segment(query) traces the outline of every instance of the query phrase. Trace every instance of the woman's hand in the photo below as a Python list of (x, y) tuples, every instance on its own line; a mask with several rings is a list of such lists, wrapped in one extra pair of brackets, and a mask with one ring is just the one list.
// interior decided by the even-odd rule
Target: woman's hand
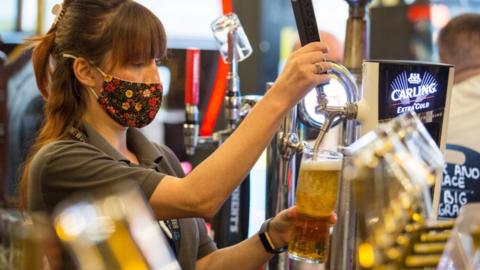
[[(248, 269), (258, 269), (272, 258), (273, 254), (266, 252), (259, 236), (256, 235), (233, 246), (217, 250), (207, 255), (198, 260), (196, 264), (196, 269), (201, 270), (207, 269), (210, 270), (237, 269), (241, 270)], [(270, 221), (268, 229), (268, 234), (273, 243), (275, 249), (287, 246), (293, 236), (294, 224), (297, 215), (296, 208), (289, 208), (279, 213)], [(336, 222), (336, 216), (332, 215), (328, 221), (332, 224)]]
[[(293, 207), (282, 211), (275, 216), (271, 221), (269, 225), (268, 233), (272, 240), (274, 245), (276, 249), (287, 246), (291, 239), (293, 235), (293, 233), (297, 212), (295, 207)], [(336, 215), (334, 214), (330, 217), (329, 221), (331, 224), (335, 224), (337, 219)]]
[(274, 92), (285, 101), (287, 102), (288, 107), (290, 107), (297, 103), (304, 96), (317, 85), (326, 83), (332, 78), (327, 72), (331, 69), (332, 64), (325, 61), (328, 50), (327, 45), (323, 42), (312, 42), (299, 49), (292, 53), (288, 59), (284, 69), (277, 79), (273, 87), (269, 92)]

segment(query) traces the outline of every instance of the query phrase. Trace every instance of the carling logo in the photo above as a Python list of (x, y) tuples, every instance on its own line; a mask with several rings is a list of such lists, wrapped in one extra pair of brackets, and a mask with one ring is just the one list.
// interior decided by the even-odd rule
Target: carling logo
[(417, 84), (415, 85), (421, 84), (422, 80), (421, 81), (420, 74), (418, 73), (411, 73), (409, 79), (408, 77), (408, 82), (411, 84)]
[(413, 102), (417, 103), (425, 100), (428, 96), (433, 94), (437, 92), (437, 88), (438, 82), (430, 73), (426, 72), (422, 74), (418, 73), (412, 73), (402, 72), (392, 81), (391, 86), (392, 91), (391, 96), (392, 101), (399, 102), (403, 105), (407, 105)]

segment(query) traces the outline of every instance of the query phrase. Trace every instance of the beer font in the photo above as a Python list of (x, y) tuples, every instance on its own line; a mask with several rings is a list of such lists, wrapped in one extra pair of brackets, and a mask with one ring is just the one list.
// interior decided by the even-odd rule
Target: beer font
[(374, 132), (364, 136), (350, 147), (350, 154), (344, 173), (352, 187), (353, 203), (357, 205), (356, 222), (356, 269), (428, 269), (437, 265), (444, 249), (446, 240), (450, 235), (452, 223), (433, 223), (429, 221), (432, 207), (431, 205), (430, 188), (434, 182), (435, 176), (442, 167), (442, 154), (417, 117), (413, 112), (398, 117), (382, 126)]

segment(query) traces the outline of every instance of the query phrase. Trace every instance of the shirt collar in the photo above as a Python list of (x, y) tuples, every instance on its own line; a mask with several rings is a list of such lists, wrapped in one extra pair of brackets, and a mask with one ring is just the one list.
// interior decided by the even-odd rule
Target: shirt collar
[(145, 135), (135, 128), (129, 128), (127, 131), (127, 143), (130, 150), (136, 154), (141, 163), (145, 164), (149, 164), (153, 163), (157, 164), (161, 161), (163, 157), (162, 152), (149, 141), (145, 136)]
[[(139, 160), (140, 164), (150, 165), (153, 164), (158, 164), (162, 160), (163, 156), (160, 150), (152, 144), (140, 131), (134, 128), (128, 128), (127, 133), (127, 144), (129, 149), (136, 155)], [(106, 154), (111, 157), (118, 161), (122, 161), (130, 164), (131, 162), (114, 148), (101, 134), (96, 131), (93, 127), (86, 123), (84, 123), (83, 126), (84, 131), (87, 138), (87, 142), (93, 145), (98, 148)]]

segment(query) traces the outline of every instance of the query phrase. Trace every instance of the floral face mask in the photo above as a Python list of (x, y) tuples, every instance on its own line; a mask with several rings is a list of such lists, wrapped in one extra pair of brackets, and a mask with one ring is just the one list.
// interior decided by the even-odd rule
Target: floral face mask
[[(132, 127), (141, 128), (151, 123), (155, 117), (159, 110), (161, 105), (163, 92), (163, 87), (161, 83), (156, 83), (134, 82), (125, 80), (109, 75), (97, 68), (104, 78), (102, 89), (99, 96), (93, 89), (89, 88), (91, 92), (95, 95), (99, 104), (106, 113), (114, 120), (121, 125), (127, 127)], [(66, 57), (72, 57), (68, 55), (63, 55)]]

